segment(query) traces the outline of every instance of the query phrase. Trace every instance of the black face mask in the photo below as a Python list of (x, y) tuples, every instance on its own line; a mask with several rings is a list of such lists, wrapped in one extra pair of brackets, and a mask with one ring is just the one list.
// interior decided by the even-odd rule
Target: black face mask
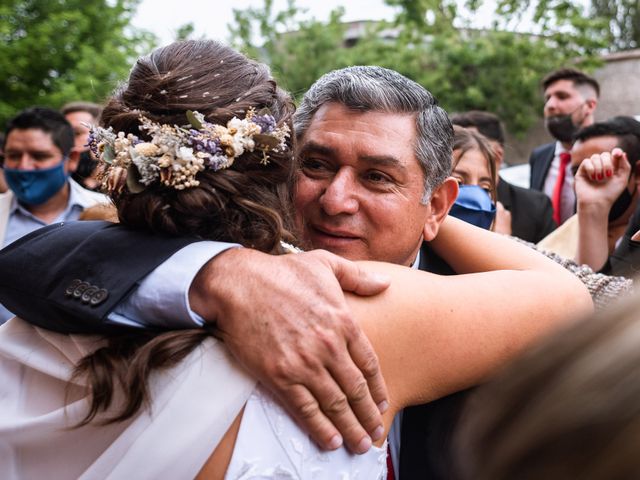
[(82, 180), (90, 176), (93, 172), (98, 164), (98, 161), (93, 159), (89, 150), (87, 150), (80, 153), (80, 157), (77, 168), (73, 175), (74, 180), (78, 181), (82, 184)]
[(629, 192), (626, 186), (623, 191), (620, 195), (614, 202), (611, 207), (608, 218), (608, 221), (611, 222), (616, 220), (622, 216), (631, 204), (633, 199), (633, 195)]
[(547, 130), (553, 137), (561, 142), (566, 143), (572, 142), (575, 134), (579, 128), (573, 123), (571, 114), (566, 115), (558, 115), (545, 118), (545, 126)]

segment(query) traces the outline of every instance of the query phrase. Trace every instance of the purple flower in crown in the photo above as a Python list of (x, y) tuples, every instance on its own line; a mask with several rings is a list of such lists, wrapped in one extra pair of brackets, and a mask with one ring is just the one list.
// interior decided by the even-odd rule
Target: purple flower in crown
[(191, 128), (190, 133), (191, 145), (195, 152), (202, 152), (212, 156), (218, 155), (223, 153), (222, 149), (221, 149), (219, 140), (215, 138), (211, 138), (211, 136), (205, 135), (201, 132)]
[(96, 130), (92, 127), (89, 134), (86, 146), (88, 146), (90, 150), (96, 158), (98, 158), (100, 153), (98, 147), (99, 139), (98, 141)]
[(274, 117), (268, 114), (263, 115), (255, 115), (251, 117), (251, 121), (257, 125), (261, 127), (261, 134), (270, 134), (276, 129), (277, 125)]

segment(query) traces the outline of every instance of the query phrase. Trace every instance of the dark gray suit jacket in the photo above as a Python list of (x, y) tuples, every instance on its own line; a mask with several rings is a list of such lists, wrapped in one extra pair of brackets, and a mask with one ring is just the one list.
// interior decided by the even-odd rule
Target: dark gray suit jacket
[(530, 184), (530, 188), (535, 190), (542, 191), (544, 188), (544, 184), (555, 154), (555, 142), (543, 145), (534, 149), (530, 156), (529, 163), (531, 167)]
[(518, 187), (500, 179), (497, 188), (497, 198), (512, 215), (512, 235), (532, 243), (537, 243), (557, 227), (553, 218), (553, 209), (550, 199), (542, 192), (535, 190)]

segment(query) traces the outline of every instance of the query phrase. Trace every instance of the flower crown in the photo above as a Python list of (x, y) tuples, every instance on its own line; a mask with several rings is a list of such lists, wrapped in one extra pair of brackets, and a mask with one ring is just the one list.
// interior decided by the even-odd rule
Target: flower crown
[(139, 129), (147, 131), (151, 139), (147, 142), (142, 141), (135, 135), (122, 132), (114, 133), (112, 128), (91, 127), (88, 144), (92, 152), (104, 165), (102, 186), (104, 191), (119, 193), (126, 186), (131, 193), (139, 193), (152, 184), (159, 183), (177, 190), (198, 186), (197, 173), (206, 169), (216, 171), (228, 168), (245, 152), (262, 151), (263, 155), (261, 164), (268, 164), (268, 152), (281, 152), (287, 149), (286, 140), (290, 134), (287, 124), (278, 127), (274, 118), (266, 109), (257, 114), (251, 107), (243, 120), (233, 117), (225, 126), (205, 122), (203, 115), (195, 111), (187, 111), (186, 116), (191, 125), (182, 127), (156, 123), (141, 115)]

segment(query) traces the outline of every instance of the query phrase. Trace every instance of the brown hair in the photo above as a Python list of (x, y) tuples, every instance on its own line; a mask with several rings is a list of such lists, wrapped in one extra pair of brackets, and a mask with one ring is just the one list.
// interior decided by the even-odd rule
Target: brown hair
[(496, 153), (486, 137), (479, 133), (469, 129), (454, 125), (453, 162), (452, 168), (454, 170), (460, 160), (468, 151), (475, 150), (479, 151), (486, 160), (489, 168), (491, 179), (491, 189), (490, 196), (495, 203), (497, 197), (496, 189), (497, 181)]
[[(291, 186), (295, 169), (292, 140), (288, 138), (286, 150), (270, 151), (267, 165), (262, 162), (262, 152), (245, 152), (227, 169), (216, 171), (206, 170), (198, 173), (199, 186), (180, 190), (153, 183), (140, 193), (132, 193), (125, 188), (121, 193), (111, 193), (121, 224), (165, 234), (194, 236), (199, 238), (235, 242), (267, 252), (281, 253), (280, 241), (293, 241)], [(187, 125), (186, 111), (198, 110), (208, 122), (224, 125), (235, 116), (242, 118), (251, 107), (258, 111), (266, 107), (279, 125), (290, 125), (294, 107), (290, 96), (276, 86), (267, 66), (253, 61), (223, 44), (212, 41), (196, 40), (174, 43), (158, 49), (137, 61), (128, 80), (106, 104), (102, 116), (104, 126), (147, 139), (146, 132), (139, 130), (141, 114), (154, 122), (172, 125)], [(78, 365), (74, 376), (87, 376), (92, 395), (90, 409), (81, 425), (90, 422), (99, 412), (108, 410), (112, 405), (114, 390), (119, 387), (125, 398), (124, 405), (109, 417), (108, 422), (124, 420), (134, 415), (141, 406), (148, 403), (147, 381), (151, 370), (170, 367), (182, 359), (206, 337), (215, 333), (213, 326), (202, 329), (162, 333), (136, 331), (132, 333), (109, 338), (107, 345), (86, 357)]]
[(636, 295), (613, 309), (606, 310), (557, 334), (525, 354), (510, 366), (501, 376), (479, 390), (466, 407), (457, 434), (457, 461), (462, 479), (489, 480), (559, 478), (573, 478), (600, 480), (636, 478), (640, 469), (640, 458), (636, 452), (640, 433), (640, 296)]
[(549, 73), (542, 81), (543, 90), (545, 90), (554, 83), (560, 80), (567, 80), (572, 82), (574, 86), (578, 87), (587, 86), (594, 90), (597, 98), (600, 93), (600, 89), (599, 84), (595, 78), (575, 68), (562, 68)]
[(61, 113), (66, 116), (68, 114), (78, 112), (85, 112), (89, 114), (97, 121), (99, 120), (102, 112), (102, 106), (98, 104), (90, 102), (82, 101), (73, 101), (75, 102), (70, 102), (64, 105), (60, 110)]

